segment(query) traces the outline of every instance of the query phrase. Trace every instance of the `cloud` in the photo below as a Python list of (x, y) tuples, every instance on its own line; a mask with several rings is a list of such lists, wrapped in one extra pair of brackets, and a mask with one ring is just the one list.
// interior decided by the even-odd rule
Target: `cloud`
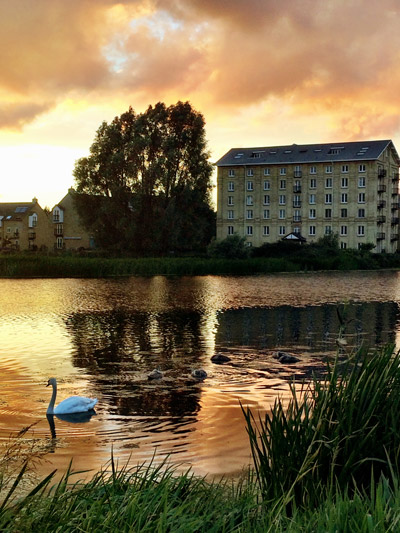
[(399, 0), (302, 0), (120, 0), (69, 0), (20, 0), (0, 3), (0, 90), (9, 92), (9, 101), (20, 103), (1, 111), (0, 127), (20, 127), (66, 99), (86, 99), (99, 102), (120, 97), (129, 104), (150, 104), (157, 100), (190, 100), (205, 107), (200, 110), (205, 114), (224, 115), (273, 101), (291, 106), (293, 112), (332, 115), (334, 123), (350, 132), (359, 117), (360, 133), (373, 130), (373, 126), (367, 128), (368, 117), (374, 117), (377, 129), (397, 128), (397, 120), (389, 120), (400, 104), (400, 33), (398, 29), (400, 6)]
[(29, 102), (19, 104), (11, 104), (3, 105), (0, 109), (0, 128), (6, 128), (20, 130), (24, 125), (29, 123), (39, 115), (49, 110), (53, 106), (50, 104), (40, 104)]

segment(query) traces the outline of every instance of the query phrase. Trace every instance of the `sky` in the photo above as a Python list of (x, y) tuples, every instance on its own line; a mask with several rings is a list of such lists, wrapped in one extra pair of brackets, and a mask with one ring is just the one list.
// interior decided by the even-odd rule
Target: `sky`
[(137, 113), (162, 100), (168, 105), (187, 100), (204, 116), (211, 159), (214, 163), (231, 148), (356, 140), (391, 139), (400, 152), (400, 0), (133, 0), (129, 1), (95, 0), (0, 0), (0, 202), (29, 201), (36, 196), (42, 207), (53, 207), (74, 184), (73, 171), (76, 160), (88, 154), (96, 132), (102, 121), (109, 122), (132, 106)]

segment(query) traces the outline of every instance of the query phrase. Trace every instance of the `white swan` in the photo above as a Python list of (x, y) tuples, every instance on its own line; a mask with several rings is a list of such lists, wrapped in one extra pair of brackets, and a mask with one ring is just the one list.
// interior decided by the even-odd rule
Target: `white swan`
[(64, 414), (81, 413), (89, 411), (93, 409), (96, 404), (98, 400), (79, 396), (72, 396), (66, 399), (61, 402), (54, 408), (57, 392), (57, 383), (56, 378), (49, 378), (47, 386), (52, 385), (53, 391), (51, 399), (47, 410), (47, 414)]

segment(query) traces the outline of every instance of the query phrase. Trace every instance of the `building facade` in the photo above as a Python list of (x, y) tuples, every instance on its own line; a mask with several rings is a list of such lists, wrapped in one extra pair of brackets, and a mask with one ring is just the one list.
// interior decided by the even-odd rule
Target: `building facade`
[(232, 149), (216, 163), (218, 169), (217, 230), (217, 239), (223, 239), (230, 235), (237, 234), (245, 237), (249, 246), (259, 246), (286, 238), (300, 236), (308, 242), (314, 242), (325, 235), (338, 234), (341, 248), (360, 248), (362, 244), (373, 244), (375, 252), (396, 252), (399, 246), (399, 173), (400, 159), (391, 140), (323, 144), (294, 145), (273, 147)]
[(71, 187), (66, 196), (57, 204), (53, 207), (51, 215), (53, 239), (53, 248), (56, 250), (73, 250), (94, 248), (94, 241), (92, 236), (83, 226), (75, 206), (74, 199), (74, 195), (77, 194)]
[(0, 203), (0, 249), (7, 250), (46, 250), (52, 245), (52, 241), (48, 215), (40, 206), (37, 199), (35, 198), (30, 202), (8, 203)]

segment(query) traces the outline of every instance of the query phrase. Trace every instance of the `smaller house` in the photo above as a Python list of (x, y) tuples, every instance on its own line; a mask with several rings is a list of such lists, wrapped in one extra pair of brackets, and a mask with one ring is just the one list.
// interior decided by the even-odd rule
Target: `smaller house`
[(57, 204), (52, 208), (53, 242), (53, 246), (55, 250), (73, 250), (94, 248), (94, 240), (92, 236), (83, 226), (77, 211), (74, 200), (76, 193), (73, 188), (70, 188), (66, 196)]
[(19, 250), (46, 250), (52, 243), (48, 215), (39, 205), (37, 198), (33, 198), (31, 202), (4, 203), (0, 203), (0, 249)]

